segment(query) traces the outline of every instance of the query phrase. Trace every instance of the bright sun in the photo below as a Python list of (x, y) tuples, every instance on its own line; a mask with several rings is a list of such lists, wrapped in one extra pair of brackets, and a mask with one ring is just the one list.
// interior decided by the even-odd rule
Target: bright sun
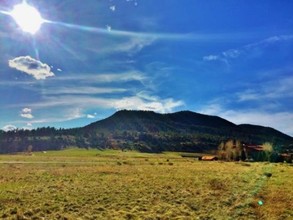
[(10, 14), (14, 19), (15, 21), (24, 32), (27, 32), (33, 35), (34, 34), (39, 30), (41, 26), (44, 22), (44, 20), (37, 9), (29, 5), (24, 1), (23, 3), (14, 6), (14, 7)]

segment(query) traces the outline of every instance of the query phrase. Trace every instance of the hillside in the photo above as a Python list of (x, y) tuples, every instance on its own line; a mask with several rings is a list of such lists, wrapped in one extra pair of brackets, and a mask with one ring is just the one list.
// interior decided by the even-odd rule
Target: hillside
[(168, 114), (160, 114), (149, 111), (133, 111), (123, 110), (117, 112), (110, 117), (81, 128), (67, 129), (42, 128), (30, 131), (21, 131), (4, 132), (0, 133), (0, 153), (20, 151), (26, 151), (28, 147), (34, 150), (62, 149), (71, 146), (76, 146), (84, 148), (115, 149), (130, 149), (145, 152), (177, 151), (196, 152), (205, 152), (215, 150), (221, 141), (233, 138), (249, 143), (260, 144), (266, 142), (270, 142), (279, 147), (288, 148), (293, 142), (293, 138), (278, 131), (272, 128), (253, 125), (236, 125), (226, 120), (216, 116), (205, 115), (189, 111), (184, 111)]
[(277, 145), (288, 145), (293, 142), (293, 138), (274, 129), (260, 126), (250, 125), (236, 125), (226, 120), (216, 116), (205, 115), (189, 111), (184, 111), (168, 114), (160, 114), (149, 111), (128, 111), (124, 110), (116, 113), (108, 118), (91, 124), (79, 130), (85, 135), (94, 132), (108, 138), (108, 145), (121, 147), (138, 149), (142, 151), (149, 151), (153, 152), (165, 150), (176, 151), (184, 151), (201, 152), (216, 149), (219, 143), (223, 140), (231, 138), (236, 138), (248, 143), (254, 143), (261, 144), (265, 142), (271, 142)]

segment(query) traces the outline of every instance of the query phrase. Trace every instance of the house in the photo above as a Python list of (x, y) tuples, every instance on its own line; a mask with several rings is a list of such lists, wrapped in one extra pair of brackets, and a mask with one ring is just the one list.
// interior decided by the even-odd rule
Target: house
[(203, 156), (199, 158), (199, 160), (206, 161), (217, 161), (218, 159), (218, 157), (216, 156)]
[(293, 154), (291, 153), (292, 154), (288, 153), (281, 153), (283, 154), (279, 154), (279, 155), (281, 162), (283, 162), (292, 163), (293, 161)]
[(244, 150), (249, 151), (253, 151), (251, 152), (258, 151), (263, 151), (263, 147), (259, 145), (249, 145), (243, 144)]
[(254, 144), (247, 144), (238, 140), (236, 140), (230, 139), (229, 141), (223, 142), (219, 145), (218, 152), (219, 158), (223, 160), (232, 161), (237, 161), (241, 160), (243, 161), (247, 160), (252, 161), (264, 161), (268, 160), (269, 154), (265, 152), (264, 147), (260, 145)]
[(241, 153), (244, 153), (243, 157), (247, 160), (257, 161), (261, 161), (265, 160), (265, 153), (263, 147), (259, 145), (251, 144), (243, 144), (243, 152)]

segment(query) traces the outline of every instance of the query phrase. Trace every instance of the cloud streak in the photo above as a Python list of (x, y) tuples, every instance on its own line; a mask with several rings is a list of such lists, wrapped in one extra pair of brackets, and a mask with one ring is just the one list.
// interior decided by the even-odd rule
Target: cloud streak
[(226, 63), (227, 63), (229, 59), (235, 59), (248, 52), (256, 48), (263, 48), (268, 46), (272, 44), (280, 42), (293, 40), (293, 35), (277, 35), (279, 36), (275, 36), (267, 38), (258, 42), (245, 45), (239, 48), (229, 49), (219, 54), (214, 54), (208, 55), (203, 57), (203, 61), (215, 61), (220, 60), (218, 61), (223, 61)]
[(139, 52), (144, 48), (151, 45), (155, 40), (155, 38), (130, 38), (129, 40), (123, 43), (118, 44), (117, 46), (108, 48), (106, 50), (98, 51), (103, 53), (108, 52), (109, 54), (109, 52), (113, 53), (114, 52), (125, 52), (131, 55), (135, 54)]
[[(71, 107), (69, 108), (64, 108), (59, 111), (59, 114), (48, 114), (41, 117), (43, 118), (35, 119), (31, 120), (28, 124), (27, 122), (27, 126), (30, 127), (34, 124), (53, 123), (64, 122), (73, 120), (86, 117), (86, 115), (82, 113), (82, 109), (81, 108)], [(26, 121), (16, 121), (13, 123), (23, 123)]]
[[(171, 98), (163, 99), (153, 96), (146, 96), (148, 95), (141, 96), (139, 93), (138, 95), (121, 98), (97, 98), (89, 96), (61, 96), (51, 97), (41, 102), (31, 104), (29, 105), (35, 109), (46, 109), (47, 113), (43, 114), (41, 118), (35, 119), (30, 120), (29, 123), (33, 124), (56, 123), (69, 121), (82, 118), (91, 119), (96, 119), (97, 113), (92, 114), (86, 113), (89, 106), (93, 109), (100, 109), (119, 110), (123, 109), (136, 110), (146, 110), (158, 112), (162, 113), (166, 113), (173, 112), (175, 108), (179, 107), (184, 105), (184, 102), (180, 100), (175, 100)], [(15, 121), (9, 123), (27, 123), (27, 121)], [(24, 112), (29, 112), (29, 110), (25, 110)], [(58, 114), (54, 114), (57, 110)]]
[(105, 94), (122, 93), (127, 91), (127, 89), (121, 88), (108, 88), (92, 87), (88, 86), (90, 87), (65, 87), (57, 88), (59, 87), (53, 88), (48, 88), (45, 90), (43, 92), (44, 95), (59, 95), (64, 94), (62, 95), (68, 94), (72, 94), (70, 95), (77, 94), (84, 95), (89, 94), (87, 95)]
[(29, 56), (21, 56), (8, 61), (9, 67), (10, 67), (32, 76), (36, 79), (39, 80), (43, 80), (49, 77), (51, 77), (55, 75), (52, 71), (51, 73), (51, 68), (46, 64)]
[(292, 89), (293, 81), (293, 77), (291, 76), (287, 76), (289, 77), (282, 78), (278, 80), (268, 81), (262, 84), (251, 85), (249, 89), (243, 92), (241, 92), (237, 94), (238, 100), (239, 102), (256, 101), (270, 101), (274, 99), (282, 99), (286, 98), (288, 99), (293, 98), (293, 93)]
[(80, 73), (77, 75), (62, 77), (55, 78), (54, 80), (67, 81), (71, 81), (69, 80), (76, 81), (81, 81), (95, 83), (105, 83), (122, 82), (126, 82), (135, 81), (144, 82), (147, 78), (145, 75), (138, 71), (128, 71), (130, 72), (118, 73), (108, 73), (96, 74)]
[(119, 98), (105, 98), (95, 97), (84, 95), (67, 95), (63, 96), (59, 96), (49, 97), (42, 101), (35, 103), (31, 103), (30, 106), (36, 108), (41, 109), (46, 108), (44, 109), (53, 108), (76, 108), (85, 109), (89, 106), (106, 109), (114, 109), (118, 110), (121, 109), (144, 110), (149, 110), (163, 113), (172, 112), (176, 108), (184, 105), (184, 102), (180, 100), (175, 100), (171, 98), (163, 99), (154, 96), (142, 97), (140, 95), (130, 96)]
[(162, 39), (173, 40), (186, 40), (203, 39), (203, 36), (199, 35), (191, 34), (184, 34), (164, 33), (157, 33), (137, 32), (118, 30), (111, 29), (111, 31), (110, 31), (106, 28), (101, 28), (82, 25), (79, 25), (62, 22), (45, 20), (47, 21), (44, 21), (49, 24), (59, 25), (60, 26), (72, 29), (79, 30), (87, 32), (102, 34), (114, 36), (119, 37), (129, 37), (150, 38)]
[(170, 33), (148, 32), (139, 32), (120, 30), (116, 30), (112, 28), (109, 32), (109, 28), (102, 28), (83, 25), (79, 25), (75, 24), (56, 21), (44, 20), (48, 24), (56, 25), (74, 30), (78, 30), (93, 33), (101, 34), (116, 37), (126, 37), (143, 38), (158, 39), (162, 40), (185, 41), (204, 42), (219, 41), (223, 42), (238, 39), (244, 39), (251, 38), (251, 33)]

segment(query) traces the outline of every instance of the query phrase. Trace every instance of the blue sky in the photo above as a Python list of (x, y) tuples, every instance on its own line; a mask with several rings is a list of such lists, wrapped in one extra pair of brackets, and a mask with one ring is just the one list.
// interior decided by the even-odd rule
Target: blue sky
[(22, 31), (10, 14), (15, 4), (21, 4), (21, 0), (0, 1), (0, 127), (7, 130), (15, 127), (29, 129), (46, 126), (62, 127), (66, 128), (83, 126), (109, 116), (119, 109), (140, 109), (166, 113), (187, 110), (220, 116), (237, 124), (245, 123), (256, 124), (273, 127), (289, 135), (293, 136), (293, 0), (227, 0), (223, 1), (211, 0), (90, 0), (83, 1), (69, 0), (27, 0), (27, 3), (38, 10), (45, 21), (38, 32), (33, 35)]

